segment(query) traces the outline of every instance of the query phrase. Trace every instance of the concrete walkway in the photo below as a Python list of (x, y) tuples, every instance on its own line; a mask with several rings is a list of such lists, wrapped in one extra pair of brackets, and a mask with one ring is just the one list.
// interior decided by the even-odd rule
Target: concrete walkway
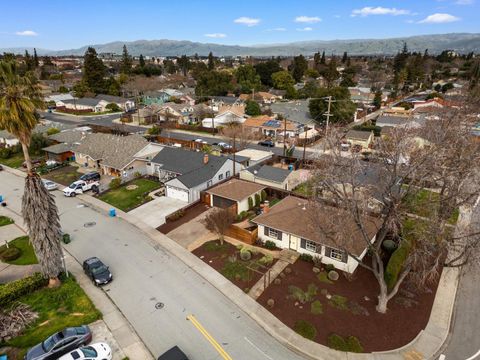
[[(340, 352), (303, 338), (288, 327), (267, 310), (233, 284), (225, 281), (223, 276), (212, 269), (206, 264), (177, 243), (159, 232), (125, 213), (120, 212), (119, 216), (138, 228), (154, 240), (160, 243), (169, 251), (198, 273), (227, 297), (240, 308), (247, 313), (274, 338), (287, 347), (309, 359), (376, 360), (403, 360), (432, 359), (446, 340), (449, 332), (450, 322), (453, 312), (458, 281), (458, 269), (445, 268), (442, 273), (428, 324), (426, 328), (419, 333), (417, 337), (408, 344), (396, 350), (366, 354), (359, 354)], [(108, 205), (87, 195), (81, 195), (81, 199), (104, 212), (108, 212)]]

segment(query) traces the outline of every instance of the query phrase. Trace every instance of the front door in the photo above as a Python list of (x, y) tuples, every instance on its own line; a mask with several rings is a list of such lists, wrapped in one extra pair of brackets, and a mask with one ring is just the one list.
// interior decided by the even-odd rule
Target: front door
[(290, 235), (290, 239), (289, 248), (296, 251), (298, 248), (299, 238), (292, 235)]

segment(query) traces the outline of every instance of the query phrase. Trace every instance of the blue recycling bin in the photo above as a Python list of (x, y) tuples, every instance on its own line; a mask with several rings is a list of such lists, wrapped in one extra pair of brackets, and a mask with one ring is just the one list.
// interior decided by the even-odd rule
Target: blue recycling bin
[(3, 197), (4, 196), (0, 195), (0, 203), (3, 202)]
[(288, 170), (291, 171), (293, 171), (294, 168), (292, 164), (289, 164), (288, 166)]
[(109, 210), (109, 216), (111, 217), (115, 217), (116, 215), (116, 210), (113, 208)]

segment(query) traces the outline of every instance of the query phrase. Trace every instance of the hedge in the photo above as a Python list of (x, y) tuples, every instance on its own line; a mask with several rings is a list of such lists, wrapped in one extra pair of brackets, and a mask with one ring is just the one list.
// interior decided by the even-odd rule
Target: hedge
[(6, 284), (0, 287), (0, 303), (2, 307), (4, 307), (9, 304), (16, 300), (22, 296), (30, 293), (48, 284), (48, 280), (40, 273), (36, 273), (31, 276), (15, 281)]
[(339, 335), (333, 333), (328, 336), (327, 341), (327, 345), (331, 348), (336, 350), (348, 352), (361, 353), (364, 351), (363, 347), (357, 337), (349, 336), (345, 338)]
[(398, 277), (409, 254), (411, 246), (410, 241), (404, 240), (399, 247), (395, 250), (391, 256), (389, 261), (386, 267), (384, 276), (388, 289), (392, 289), (395, 285), (397, 281)]

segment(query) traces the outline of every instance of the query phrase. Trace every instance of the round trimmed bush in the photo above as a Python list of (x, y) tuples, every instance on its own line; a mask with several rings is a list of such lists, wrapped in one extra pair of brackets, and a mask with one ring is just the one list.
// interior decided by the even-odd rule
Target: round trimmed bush
[(339, 279), (339, 273), (334, 270), (332, 270), (328, 272), (328, 276), (329, 280), (336, 281)]
[(271, 298), (267, 300), (267, 305), (271, 308), (273, 308), (275, 304), (275, 303), (274, 299), (271, 299)]
[(18, 248), (14, 246), (10, 246), (9, 248), (5, 248), (0, 254), (0, 256), (1, 260), (6, 261), (12, 261), (18, 259), (21, 255), (21, 250)]
[(251, 259), (252, 255), (250, 251), (248, 249), (242, 248), (242, 250), (240, 252), (240, 256), (241, 260), (245, 261), (249, 261)]
[(389, 253), (393, 253), (396, 250), (397, 246), (395, 242), (392, 240), (388, 239), (384, 241), (383, 241), (382, 245), (383, 249)]

